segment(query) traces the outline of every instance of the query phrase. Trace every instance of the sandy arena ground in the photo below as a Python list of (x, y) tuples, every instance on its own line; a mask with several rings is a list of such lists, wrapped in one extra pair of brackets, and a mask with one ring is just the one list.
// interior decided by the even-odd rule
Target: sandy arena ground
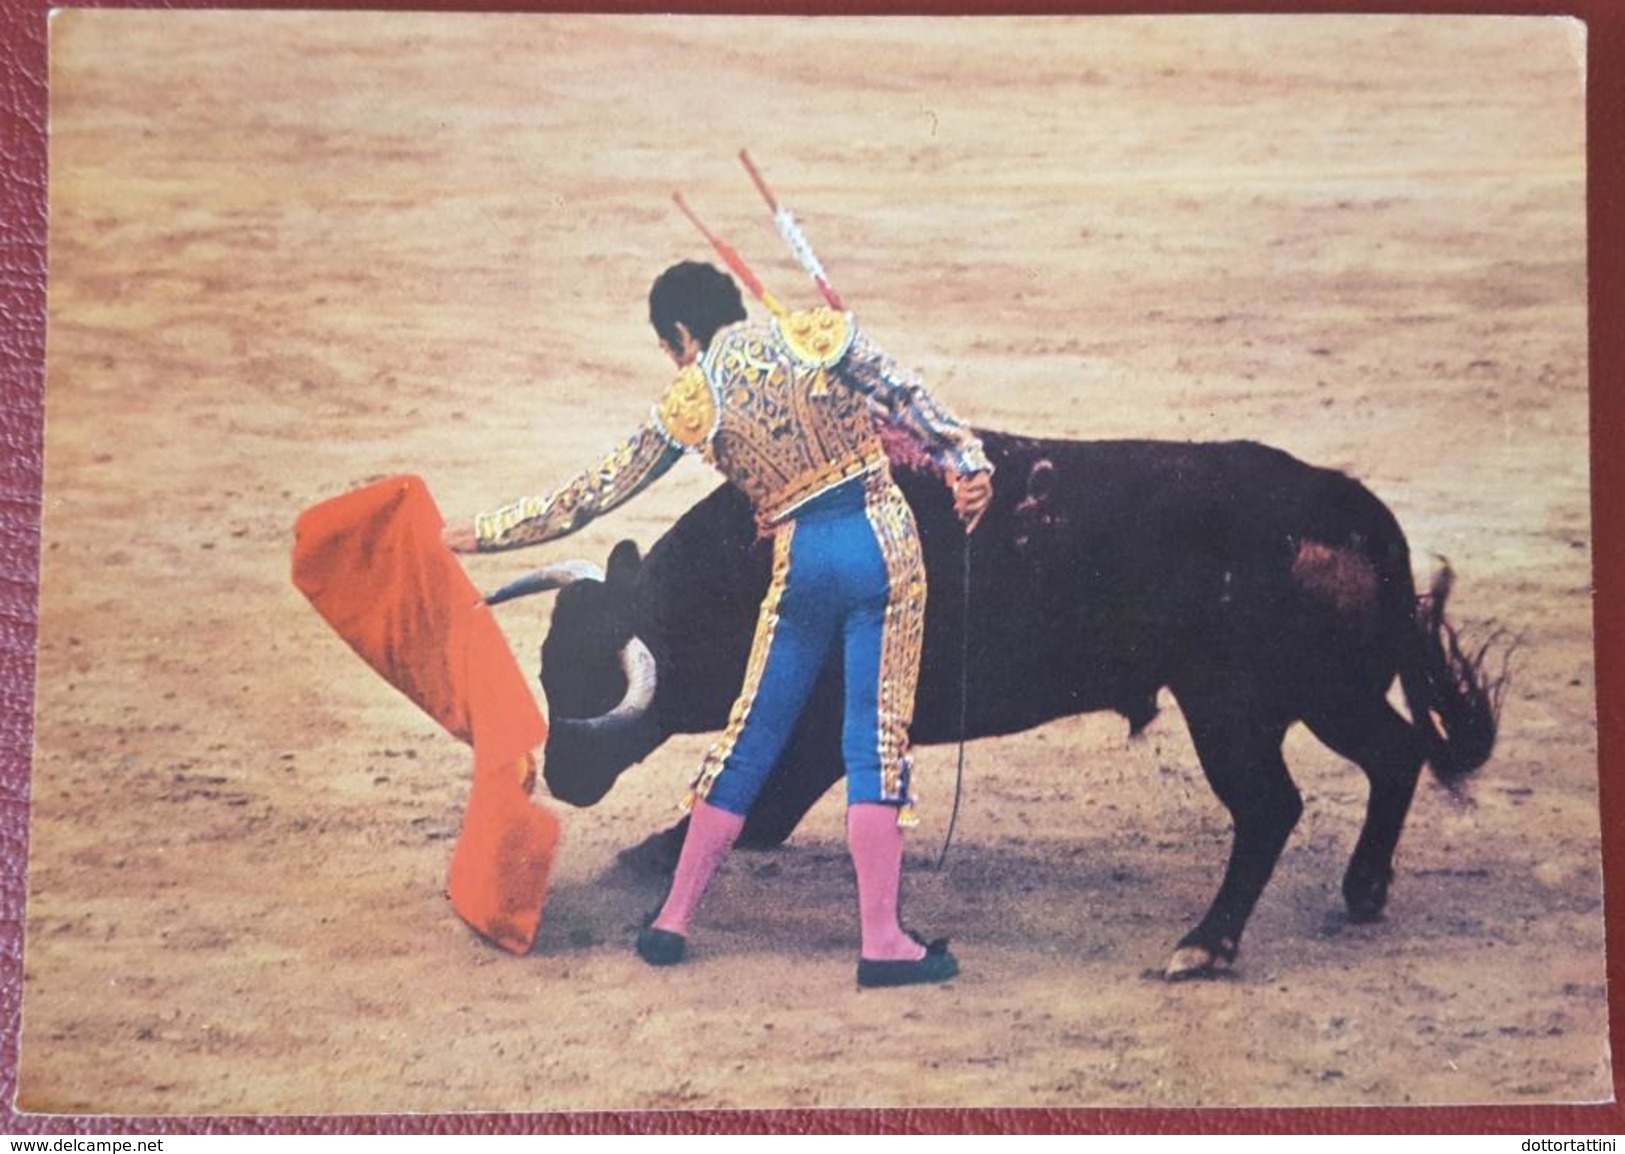
[[(1608, 1096), (1590, 586), (1580, 25), (1551, 19), (1361, 18), (785, 21), (77, 11), (54, 20), (46, 506), (20, 1106), (28, 1110), (133, 1114), (768, 1107), (1562, 1102)], [(1387, 921), (1344, 925), (1337, 885), (1360, 822), (1364, 778), (1303, 733), (1287, 745), (1308, 808), (1259, 907), (1232, 980), (1170, 987), (1151, 975), (1211, 897), (1229, 835), (1171, 702), (1143, 741), (1102, 715), (971, 745), (964, 813), (945, 869), (931, 869), (946, 826), (954, 751), (920, 752), (931, 805), (910, 850), (910, 921), (954, 936), (966, 972), (952, 985), (889, 996), (855, 991), (856, 922), (839, 806), (828, 798), (782, 851), (734, 857), (707, 906), (690, 965), (656, 974), (629, 947), (661, 883), (617, 864), (617, 852), (667, 824), (704, 740), (670, 742), (594, 810), (563, 812), (567, 841), (539, 944), (516, 959), (472, 936), (441, 896), (470, 772), (466, 753), (349, 654), (288, 582), (291, 527), (300, 509), (382, 474), (419, 472), (451, 515), (561, 481), (637, 422), (671, 373), (644, 321), (647, 281), (670, 260), (706, 254), (667, 198), (679, 186), (787, 298), (811, 301), (732, 156), (747, 145), (795, 206), (865, 324), (977, 424), (1056, 437), (1256, 438), (1360, 476), (1396, 510), (1423, 569), (1442, 553), (1457, 567), (1456, 618), (1522, 635), (1499, 750), (1462, 806), (1426, 780), (1402, 842)], [(715, 480), (688, 462), (640, 501), (562, 545), (469, 563), (485, 588), (544, 558), (603, 557), (623, 535), (648, 545)], [(550, 605), (532, 600), (501, 618), (528, 674)]]

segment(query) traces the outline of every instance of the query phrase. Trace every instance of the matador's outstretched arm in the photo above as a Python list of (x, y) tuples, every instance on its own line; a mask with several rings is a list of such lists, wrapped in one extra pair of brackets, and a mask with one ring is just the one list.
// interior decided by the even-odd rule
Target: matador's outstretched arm
[(478, 552), (497, 551), (543, 543), (575, 532), (595, 518), (627, 502), (666, 473), (684, 453), (651, 423), (644, 425), (606, 457), (565, 484), (540, 497), (524, 497), (474, 519), (473, 543)]

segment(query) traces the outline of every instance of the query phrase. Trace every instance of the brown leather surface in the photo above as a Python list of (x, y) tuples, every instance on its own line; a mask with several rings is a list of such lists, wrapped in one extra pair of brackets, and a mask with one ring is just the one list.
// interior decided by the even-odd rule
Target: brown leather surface
[[(38, 0), (0, 0), (0, 848), (4, 873), (0, 910), (0, 1133), (553, 1133), (868, 1132), (891, 1133), (1490, 1132), (1554, 1135), (1625, 1132), (1625, 1113), (1619, 1106), (1416, 1109), (821, 1112), (666, 1112), (641, 1114), (165, 1119), (18, 1116), (12, 1109), (18, 1053), (38, 565), (45, 329), (47, 56), (45, 4)], [(1619, 778), (1625, 763), (1625, 472), (1625, 244), (1625, 7), (1612, 0), (1438, 0), (1425, 4), (1394, 2), (1243, 3), (1194, 0), (1063, 0), (1018, 6), (1024, 11), (1064, 12), (1285, 11), (1367, 10), (1578, 15), (1589, 23), (1593, 442), (1599, 713), (1612, 1027), (1617, 1038), (1625, 1029), (1625, 785)], [(763, 5), (684, 3), (601, 5), (619, 11), (738, 11)], [(892, 3), (893, 12), (1010, 11), (1012, 5), (983, 4)], [(885, 10), (879, 5), (816, 1), (794, 11)], [(431, 1), (414, 7), (467, 8), (472, 4)], [(1624, 1079), (1616, 1062), (1616, 1097)]]

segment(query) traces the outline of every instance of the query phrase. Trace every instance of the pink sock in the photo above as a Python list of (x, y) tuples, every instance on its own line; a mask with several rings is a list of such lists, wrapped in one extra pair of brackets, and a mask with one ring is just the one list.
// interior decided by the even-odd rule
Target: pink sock
[(654, 928), (686, 935), (690, 920), (712, 879), (743, 827), (744, 818), (700, 800), (694, 805), (670, 891), (660, 912), (652, 924)]
[(897, 824), (897, 808), (886, 805), (863, 803), (849, 806), (847, 813), (848, 846), (856, 870), (862, 938), (861, 956), (872, 961), (917, 960), (925, 955), (924, 947), (907, 935), (900, 925), (898, 914), (904, 834)]

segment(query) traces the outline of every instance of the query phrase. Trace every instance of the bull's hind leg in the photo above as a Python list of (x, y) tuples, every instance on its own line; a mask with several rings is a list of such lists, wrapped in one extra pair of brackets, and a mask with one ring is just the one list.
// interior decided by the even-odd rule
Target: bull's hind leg
[(1370, 788), (1365, 822), (1342, 885), (1350, 922), (1375, 921), (1384, 910), (1392, 877), (1392, 860), (1414, 793), (1423, 760), (1422, 748), (1411, 726), (1380, 697), (1366, 697), (1356, 706), (1325, 710), (1305, 719), (1310, 729), (1332, 750), (1358, 764), (1369, 778)]
[(1198, 756), (1211, 787), (1230, 813), (1233, 821), (1232, 851), (1218, 893), (1202, 921), (1181, 940), (1165, 972), (1169, 979), (1210, 977), (1229, 969), (1235, 960), (1242, 932), (1302, 811), (1302, 801), (1281, 754), (1286, 725), (1262, 719), (1253, 711), (1239, 706), (1232, 694), (1190, 695), (1181, 699)]

